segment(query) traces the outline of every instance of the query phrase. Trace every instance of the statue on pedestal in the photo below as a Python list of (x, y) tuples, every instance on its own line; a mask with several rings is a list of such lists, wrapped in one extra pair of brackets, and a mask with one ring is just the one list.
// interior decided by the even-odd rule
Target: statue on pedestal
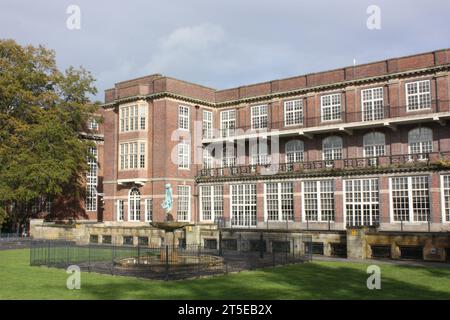
[(174, 221), (173, 216), (171, 213), (173, 206), (173, 195), (172, 188), (170, 184), (166, 184), (165, 187), (165, 198), (162, 204), (161, 205), (164, 210), (165, 210), (166, 214), (166, 221)]

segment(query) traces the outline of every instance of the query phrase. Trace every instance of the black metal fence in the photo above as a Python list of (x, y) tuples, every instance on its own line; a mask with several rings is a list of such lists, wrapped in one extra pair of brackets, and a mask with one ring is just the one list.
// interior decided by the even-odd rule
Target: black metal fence
[(30, 242), (30, 238), (27, 236), (22, 236), (21, 234), (17, 233), (0, 233), (0, 250), (11, 249), (25, 248), (29, 246)]
[(30, 265), (66, 268), (71, 265), (77, 265), (83, 271), (166, 280), (182, 279), (247, 270), (311, 261), (312, 257), (311, 242), (310, 236), (280, 241), (275, 240), (268, 243), (263, 240), (252, 240), (220, 241), (215, 248), (207, 245), (163, 246), (131, 246), (98, 244), (78, 245), (72, 241), (58, 241), (52, 240), (30, 241)]

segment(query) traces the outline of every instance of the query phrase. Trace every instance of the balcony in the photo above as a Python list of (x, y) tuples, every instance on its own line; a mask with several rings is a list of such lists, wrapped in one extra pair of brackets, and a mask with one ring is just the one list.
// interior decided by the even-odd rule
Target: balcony
[(245, 139), (254, 137), (278, 135), (278, 136), (301, 135), (309, 137), (313, 134), (336, 131), (341, 131), (349, 133), (355, 129), (361, 129), (377, 127), (389, 127), (394, 129), (397, 124), (419, 123), (426, 121), (431, 121), (438, 122), (444, 125), (446, 120), (450, 118), (450, 105), (448, 100), (434, 100), (425, 106), (416, 106), (416, 110), (411, 110), (407, 106), (393, 107), (388, 105), (373, 108), (369, 110), (354, 112), (341, 112), (332, 119), (328, 120), (321, 117), (313, 117), (303, 116), (299, 118), (299, 123), (292, 125), (285, 125), (285, 121), (277, 122), (267, 122), (267, 127), (255, 129), (251, 126), (221, 129), (207, 132), (203, 131), (203, 143), (217, 142), (226, 140)]
[(385, 170), (426, 168), (432, 166), (439, 166), (445, 168), (450, 169), (450, 151), (445, 152), (435, 152), (424, 154), (408, 154), (360, 158), (345, 159), (337, 160), (323, 160), (288, 163), (282, 163), (270, 165), (245, 165), (228, 167), (200, 169), (198, 178), (203, 179), (222, 177), (226, 177), (230, 178), (237, 177), (254, 177), (263, 175), (284, 174), (315, 174), (322, 173), (325, 175), (333, 173), (337, 173), (341, 174), (344, 172), (367, 170), (385, 169)]

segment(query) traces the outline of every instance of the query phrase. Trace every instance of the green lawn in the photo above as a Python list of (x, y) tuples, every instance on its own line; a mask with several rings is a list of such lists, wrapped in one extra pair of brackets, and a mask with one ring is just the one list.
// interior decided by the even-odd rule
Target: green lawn
[(382, 290), (367, 290), (366, 285), (366, 268), (368, 264), (335, 262), (316, 262), (300, 265), (294, 265), (201, 279), (169, 282), (146, 280), (106, 275), (83, 273), (81, 279), (81, 290), (67, 290), (66, 285), (67, 275), (64, 270), (42, 267), (29, 267), (29, 249), (0, 251), (0, 299), (406, 299), (450, 299), (450, 269), (440, 268), (411, 267), (385, 264), (380, 265), (382, 274)]

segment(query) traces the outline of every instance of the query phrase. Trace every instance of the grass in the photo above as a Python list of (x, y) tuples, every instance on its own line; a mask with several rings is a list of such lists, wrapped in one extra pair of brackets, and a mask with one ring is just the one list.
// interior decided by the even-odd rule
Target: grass
[(294, 265), (199, 279), (169, 282), (139, 279), (90, 273), (81, 273), (81, 290), (67, 290), (66, 285), (67, 275), (64, 270), (44, 267), (29, 267), (29, 249), (0, 251), (0, 299), (450, 299), (450, 269), (444, 268), (415, 267), (385, 264), (381, 265), (382, 286), (381, 290), (368, 290), (366, 286), (367, 275), (366, 270), (368, 264), (343, 262), (316, 262), (300, 265)]

